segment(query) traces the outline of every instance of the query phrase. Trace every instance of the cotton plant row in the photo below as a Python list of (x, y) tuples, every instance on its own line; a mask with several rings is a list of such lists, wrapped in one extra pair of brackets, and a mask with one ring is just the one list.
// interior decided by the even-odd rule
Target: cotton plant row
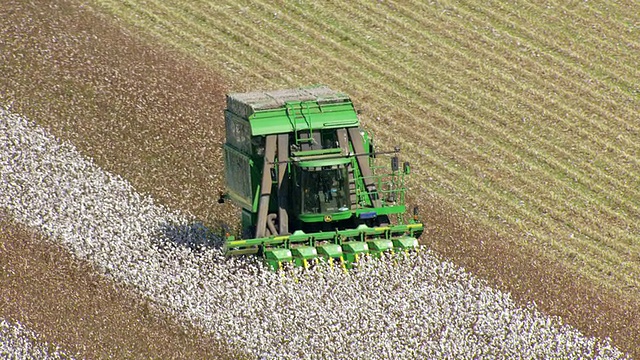
[(299, 359), (330, 358), (353, 359), (511, 357), (559, 358), (625, 358), (623, 354), (606, 340), (585, 337), (575, 329), (538, 312), (534, 306), (518, 307), (508, 294), (495, 290), (451, 263), (439, 259), (428, 250), (386, 261), (363, 261), (358, 268), (345, 274), (339, 269), (323, 267), (311, 271), (293, 270), (284, 276), (269, 272), (254, 258), (225, 258), (222, 254), (218, 237), (191, 217), (156, 204), (151, 197), (139, 194), (122, 178), (102, 170), (67, 143), (62, 142), (24, 118), (5, 109), (0, 112), (0, 205), (18, 221), (38, 229), (54, 241), (60, 242), (79, 258), (90, 260), (101, 273), (130, 285), (163, 309), (181, 320), (197, 325), (228, 344), (266, 359)]
[(73, 357), (63, 351), (58, 346), (53, 346), (43, 341), (33, 332), (18, 322), (10, 322), (4, 319), (0, 319), (0, 358), (9, 360), (30, 359), (73, 359)]

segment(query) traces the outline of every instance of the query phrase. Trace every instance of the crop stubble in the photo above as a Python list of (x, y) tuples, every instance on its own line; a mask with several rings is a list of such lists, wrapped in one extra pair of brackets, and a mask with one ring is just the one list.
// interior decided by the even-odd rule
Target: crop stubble
[[(11, 75), (1, 81), (5, 93), (2, 102), (13, 102), (14, 110), (30, 116), (62, 138), (70, 140), (105, 169), (122, 175), (143, 192), (148, 192), (170, 206), (191, 211), (210, 225), (219, 220), (235, 221), (235, 211), (228, 207), (216, 207), (217, 190), (221, 188), (221, 161), (219, 145), (223, 140), (221, 115), (223, 94), (228, 87), (221, 78), (198, 63), (153, 45), (142, 45), (131, 35), (113, 27), (90, 11), (77, 9), (75, 2), (62, 2), (42, 15), (37, 9), (51, 7), (48, 3), (29, 5), (11, 2), (3, 6), (11, 16), (3, 29), (3, 38), (15, 50), (4, 55), (23, 54), (23, 59), (8, 59), (2, 71)], [(625, 350), (635, 350), (634, 342), (639, 336), (637, 301), (603, 291), (586, 280), (576, 282), (576, 276), (563, 267), (505, 237), (493, 235), (493, 231), (480, 229), (465, 218), (455, 214), (444, 204), (424, 204), (430, 210), (424, 212), (429, 228), (426, 237), (435, 249), (509, 291), (522, 301), (536, 301), (543, 311), (561, 316), (588, 334), (603, 337), (611, 336), (616, 344)], [(368, 98), (363, 87), (358, 92), (363, 99)], [(263, 78), (272, 78), (275, 74), (265, 73)]]

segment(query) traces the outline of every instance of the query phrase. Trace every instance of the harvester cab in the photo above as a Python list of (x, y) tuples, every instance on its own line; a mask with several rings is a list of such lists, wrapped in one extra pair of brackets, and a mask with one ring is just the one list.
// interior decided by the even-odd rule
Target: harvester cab
[[(424, 226), (417, 221), (417, 214), (405, 220), (405, 177), (411, 172), (408, 162), (400, 170), (397, 147), (391, 152), (376, 152), (371, 138), (360, 126), (358, 117), (350, 98), (325, 86), (312, 87), (264, 92), (235, 93), (227, 95), (227, 107), (225, 111), (226, 139), (224, 150), (227, 197), (242, 207), (242, 236), (227, 236), (224, 249), (227, 255), (258, 254), (272, 269), (277, 270), (287, 263), (306, 267), (315, 262), (322, 261), (349, 268), (363, 256), (381, 257), (383, 254), (416, 249)], [(390, 163), (380, 165), (377, 155), (392, 155)]]

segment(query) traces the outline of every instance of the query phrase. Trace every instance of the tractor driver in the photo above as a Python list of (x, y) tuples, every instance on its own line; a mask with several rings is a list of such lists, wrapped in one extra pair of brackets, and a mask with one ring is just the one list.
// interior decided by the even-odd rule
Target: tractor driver
[(333, 173), (334, 172), (330, 171), (320, 173), (319, 179), (321, 189), (324, 195), (324, 202), (327, 203), (331, 202), (333, 199), (333, 194), (336, 190), (333, 187), (334, 183), (333, 178)]

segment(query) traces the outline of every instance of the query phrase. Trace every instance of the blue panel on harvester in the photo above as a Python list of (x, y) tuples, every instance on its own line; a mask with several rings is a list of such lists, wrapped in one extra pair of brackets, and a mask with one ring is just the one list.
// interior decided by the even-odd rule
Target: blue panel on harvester
[(370, 212), (360, 213), (359, 216), (360, 219), (369, 219), (374, 218), (378, 215), (377, 214), (375, 211)]

